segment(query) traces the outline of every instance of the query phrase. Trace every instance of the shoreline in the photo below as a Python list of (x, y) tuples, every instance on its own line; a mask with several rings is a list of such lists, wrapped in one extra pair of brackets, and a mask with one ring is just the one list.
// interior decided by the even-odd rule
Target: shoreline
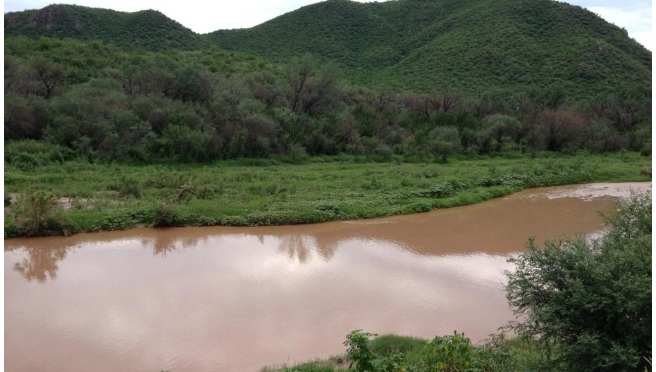
[[(371, 163), (346, 164), (334, 163), (261, 167), (208, 167), (166, 172), (155, 166), (130, 167), (112, 165), (120, 176), (107, 176), (103, 165), (71, 172), (72, 178), (46, 170), (37, 172), (10, 172), (5, 174), (5, 189), (15, 192), (14, 183), (24, 183), (31, 196), (46, 198), (32, 200), (32, 204), (18, 206), (20, 198), (5, 210), (5, 238), (47, 236), (130, 229), (137, 227), (244, 226), (269, 226), (310, 224), (337, 221), (349, 221), (414, 214), (439, 209), (476, 204), (531, 188), (593, 183), (650, 182), (640, 172), (652, 159), (634, 156), (629, 162), (616, 156), (587, 155), (555, 159), (524, 159), (461, 160), (446, 164), (415, 164)], [(29, 209), (40, 203), (50, 203), (50, 221), (42, 211)], [(60, 178), (62, 183), (57, 189), (43, 179)], [(89, 191), (89, 183), (104, 183), (101, 187)], [(30, 213), (41, 217), (43, 221), (30, 220)], [(59, 204), (63, 198), (69, 206), (65, 211)], [(76, 189), (81, 190), (77, 196), (65, 195)], [(12, 207), (24, 214), (12, 213)], [(31, 230), (24, 226), (32, 222)]]
[[(597, 182), (578, 184), (571, 184), (551, 186), (542, 186), (527, 188), (512, 192), (471, 204), (455, 205), (449, 207), (432, 209), (428, 211), (415, 213), (390, 215), (367, 218), (344, 220), (331, 220), (313, 223), (286, 224), (266, 225), (191, 225), (164, 227), (156, 227), (142, 223), (139, 223), (123, 229), (88, 231), (80, 231), (68, 236), (83, 234), (90, 234), (117, 231), (125, 231), (143, 229), (158, 229), (175, 228), (198, 227), (231, 227), (238, 228), (261, 227), (279, 227), (301, 225), (308, 225), (339, 222), (356, 222), (373, 220), (401, 216), (408, 216), (433, 212), (438, 210), (469, 206), (483, 203), (490, 200), (501, 198), (510, 195), (514, 195), (524, 191), (539, 188), (545, 188), (563, 186), (590, 185), (595, 185), (610, 184), (608, 185), (631, 183), (651, 183), (651, 181), (634, 181), (630, 182)], [(37, 238), (59, 236), (67, 236), (61, 233), (52, 233), (48, 235), (28, 236), (5, 237), (5, 240), (28, 238)]]

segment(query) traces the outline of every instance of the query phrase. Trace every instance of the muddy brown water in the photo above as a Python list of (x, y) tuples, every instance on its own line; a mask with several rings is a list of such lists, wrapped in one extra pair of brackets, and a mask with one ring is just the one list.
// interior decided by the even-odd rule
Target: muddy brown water
[(206, 228), (144, 229), (60, 237), (5, 240), (5, 369), (11, 371), (256, 371), (266, 365), (293, 363), (343, 353), (345, 335), (356, 328), (380, 334), (393, 333), (429, 338), (458, 330), (479, 343), (513, 317), (503, 293), (504, 271), (513, 269), (506, 261), (509, 254), (523, 251), (528, 236), (535, 236), (537, 242), (579, 233), (598, 234), (605, 228), (599, 211), (610, 212), (618, 197), (628, 197), (630, 190), (651, 191), (651, 183), (597, 184), (534, 189), (480, 204), (408, 216), (310, 225), (246, 228)]

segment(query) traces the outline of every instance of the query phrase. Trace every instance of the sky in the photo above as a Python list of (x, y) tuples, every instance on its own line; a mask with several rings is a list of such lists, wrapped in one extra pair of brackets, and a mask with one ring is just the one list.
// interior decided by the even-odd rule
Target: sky
[[(63, 0), (5, 0), (4, 5), (5, 12), (42, 8), (52, 3), (65, 3), (133, 12), (148, 9), (158, 10), (167, 16), (198, 33), (206, 33), (222, 29), (245, 28), (254, 26), (288, 12), (321, 0), (222, 0), (211, 2), (204, 0), (171, 1), (151, 0), (77, 0), (73, 1)], [(650, 0), (571, 0), (566, 2), (587, 8), (608, 21), (626, 29), (630, 36), (652, 51), (652, 4)], [(368, 2), (363, 0), (355, 0), (361, 2)]]

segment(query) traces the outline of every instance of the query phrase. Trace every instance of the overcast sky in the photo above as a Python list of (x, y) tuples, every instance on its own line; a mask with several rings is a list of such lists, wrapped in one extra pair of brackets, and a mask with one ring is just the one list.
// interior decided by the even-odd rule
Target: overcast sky
[[(66, 3), (125, 11), (135, 11), (149, 9), (155, 9), (198, 33), (206, 33), (220, 29), (243, 28), (251, 27), (264, 22), (277, 16), (309, 4), (318, 2), (321, 0), (221, 0), (213, 2), (202, 0), (171, 1), (151, 0), (78, 0), (74, 1), (60, 0), (4, 0), (4, 12), (17, 11), (28, 9), (39, 9), (51, 3)], [(569, 3), (585, 7), (596, 13), (608, 21), (628, 30), (629, 35), (652, 51), (652, 5), (651, 0), (570, 0)]]

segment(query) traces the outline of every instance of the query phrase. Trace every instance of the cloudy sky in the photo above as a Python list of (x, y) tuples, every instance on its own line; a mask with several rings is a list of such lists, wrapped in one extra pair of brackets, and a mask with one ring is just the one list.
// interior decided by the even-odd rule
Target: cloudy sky
[[(206, 33), (220, 29), (243, 28), (251, 27), (285, 13), (321, 0), (241, 0), (235, 1), (221, 0), (214, 2), (209, 2), (202, 0), (171, 1), (149, 0), (77, 0), (73, 1), (63, 0), (4, 0), (4, 12), (16, 11), (41, 8), (51, 3), (68, 3), (93, 7), (108, 8), (123, 11), (135, 11), (147, 9), (153, 9), (158, 10), (187, 27), (198, 33)], [(570, 0), (566, 2), (588, 8), (608, 21), (628, 30), (629, 35), (652, 51), (652, 5), (651, 0)]]

